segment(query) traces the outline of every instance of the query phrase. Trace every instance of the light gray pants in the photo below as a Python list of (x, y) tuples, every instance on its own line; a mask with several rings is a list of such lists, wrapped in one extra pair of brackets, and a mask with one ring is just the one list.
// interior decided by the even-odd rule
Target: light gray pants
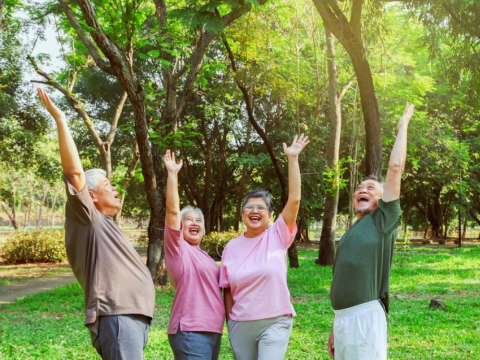
[(99, 333), (93, 344), (93, 345), (103, 360), (143, 360), (143, 350), (147, 343), (148, 339), (149, 318), (139, 315), (115, 315), (113, 316), (103, 316), (99, 317)]
[(230, 319), (228, 322), (229, 338), (232, 349), (236, 360), (282, 360), (285, 356), (293, 323), (293, 318), (289, 315), (283, 315), (278, 317), (251, 321), (235, 321)]

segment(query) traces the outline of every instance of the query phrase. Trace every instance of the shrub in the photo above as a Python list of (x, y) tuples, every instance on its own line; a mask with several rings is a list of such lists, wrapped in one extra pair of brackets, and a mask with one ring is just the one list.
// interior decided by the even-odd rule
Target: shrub
[(9, 237), (2, 249), (3, 257), (6, 263), (26, 263), (45, 262), (56, 263), (66, 261), (66, 252), (64, 238), (64, 232), (59, 230), (36, 230), (34, 231), (18, 231)]
[(230, 231), (220, 232), (212, 232), (207, 235), (203, 237), (201, 244), (201, 248), (209, 254), (212, 258), (216, 258), (220, 259), (224, 248), (229, 241), (241, 235), (242, 232), (231, 230)]

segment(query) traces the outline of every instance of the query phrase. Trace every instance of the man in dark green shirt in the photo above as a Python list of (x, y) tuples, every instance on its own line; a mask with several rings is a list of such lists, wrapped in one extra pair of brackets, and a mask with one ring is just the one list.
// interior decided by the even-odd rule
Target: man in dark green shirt
[(328, 343), (329, 354), (337, 360), (367, 360), (387, 358), (387, 331), (385, 309), (380, 300), (388, 299), (389, 281), (394, 245), (398, 232), (397, 228), (400, 215), (400, 185), (406, 157), (408, 123), (413, 113), (413, 105), (407, 105), (398, 125), (398, 134), (390, 158), (384, 187), (375, 176), (368, 176), (358, 185), (353, 196), (354, 207), (357, 214), (357, 221), (344, 235), (339, 242), (334, 267), (330, 296), (335, 315), (332, 331)]

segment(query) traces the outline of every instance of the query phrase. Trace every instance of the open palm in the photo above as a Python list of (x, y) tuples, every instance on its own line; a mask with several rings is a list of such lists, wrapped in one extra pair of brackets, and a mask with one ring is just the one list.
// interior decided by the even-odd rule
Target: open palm
[(46, 92), (45, 92), (39, 87), (37, 90), (41, 100), (47, 110), (55, 120), (56, 119), (64, 118), (64, 113), (52, 103), (49, 97)]
[(404, 112), (397, 127), (398, 130), (401, 126), (408, 125), (408, 124), (413, 114), (414, 110), (414, 105), (407, 102)]
[(175, 154), (169, 150), (167, 150), (163, 158), (164, 163), (167, 170), (168, 171), (172, 171), (179, 172), (183, 165), (183, 160), (180, 160), (179, 163), (176, 163), (175, 156)]
[(298, 156), (303, 149), (310, 141), (308, 140), (308, 136), (304, 136), (304, 134), (299, 135), (301, 136), (295, 135), (295, 136), (292, 143), (289, 147), (284, 143), (283, 142), (283, 147), (284, 151), (287, 156)]

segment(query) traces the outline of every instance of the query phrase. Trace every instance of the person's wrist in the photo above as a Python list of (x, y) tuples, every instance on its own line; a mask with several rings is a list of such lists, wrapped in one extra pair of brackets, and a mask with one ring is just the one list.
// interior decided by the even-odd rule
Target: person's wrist
[(289, 160), (298, 160), (299, 154), (294, 155), (290, 154), (287, 154), (288, 161)]

